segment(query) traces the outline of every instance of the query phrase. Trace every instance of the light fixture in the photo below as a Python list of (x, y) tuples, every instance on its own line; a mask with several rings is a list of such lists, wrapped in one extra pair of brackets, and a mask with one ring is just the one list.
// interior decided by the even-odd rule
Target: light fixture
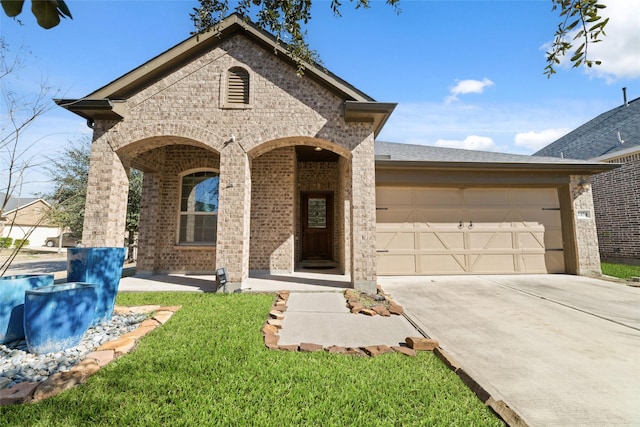
[(321, 147), (320, 147), (315, 147), (314, 150), (318, 152), (323, 150), (322, 149)]
[(224, 288), (224, 292), (226, 293), (227, 275), (227, 273), (226, 268), (223, 267), (216, 270), (216, 293), (221, 287)]

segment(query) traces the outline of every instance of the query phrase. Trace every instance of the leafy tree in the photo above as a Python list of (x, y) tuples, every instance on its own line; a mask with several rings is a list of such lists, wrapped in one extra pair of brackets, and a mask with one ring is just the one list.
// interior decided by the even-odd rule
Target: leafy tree
[[(61, 226), (70, 228), (73, 233), (80, 236), (83, 229), (85, 204), (90, 163), (91, 140), (87, 137), (78, 142), (67, 146), (61, 157), (52, 161), (52, 165), (46, 168), (50, 174), (54, 189), (52, 193), (42, 196), (54, 203), (51, 215), (52, 220)], [(129, 241), (133, 243), (133, 236), (138, 230), (139, 223), (143, 173), (131, 168), (126, 223), (126, 229), (129, 233)]]
[(139, 227), (141, 203), (143, 177), (143, 173), (135, 169), (131, 169), (129, 181), (129, 186), (126, 221), (126, 230), (128, 234), (127, 241), (129, 249), (128, 255), (129, 259), (133, 259), (134, 255), (133, 247), (135, 243), (135, 236), (138, 231)]
[(604, 29), (610, 18), (602, 19), (598, 12), (606, 7), (600, 0), (552, 0), (552, 10), (558, 10), (561, 21), (555, 33), (555, 37), (550, 52), (547, 52), (547, 65), (544, 72), (548, 77), (556, 73), (555, 66), (560, 64), (562, 58), (573, 50), (575, 45), (577, 45), (570, 60), (574, 68), (584, 65), (590, 68), (594, 65), (600, 65), (602, 61), (593, 61), (588, 58), (588, 48), (589, 44), (600, 42), (605, 34)]
[[(601, 61), (593, 61), (588, 58), (588, 46), (592, 43), (600, 42), (605, 34), (604, 29), (608, 22), (597, 13), (606, 6), (599, 0), (551, 0), (552, 10), (558, 12), (560, 20), (550, 52), (547, 52), (547, 65), (543, 71), (548, 77), (556, 73), (555, 68), (567, 54), (573, 53), (570, 60), (574, 67), (599, 65)], [(306, 31), (304, 27), (312, 17), (311, 12), (312, 0), (236, 0), (234, 11), (247, 19), (253, 18), (257, 25), (273, 33), (285, 44), (287, 49), (298, 64), (299, 71), (303, 72), (305, 63), (319, 62), (317, 54), (311, 50), (306, 42)], [(230, 0), (198, 0), (200, 4), (190, 15), (195, 27), (193, 34), (201, 34), (216, 28), (217, 24), (230, 12)], [(32, 0), (32, 11), (41, 27), (48, 29), (60, 24), (60, 18), (68, 17), (72, 18), (70, 11), (63, 0)], [(16, 18), (22, 11), (24, 0), (0, 0), (7, 16)], [(331, 0), (329, 6), (336, 16), (340, 16), (341, 0)], [(371, 0), (350, 0), (356, 9), (370, 7)], [(399, 12), (398, 4), (401, 0), (384, 0)]]
[[(552, 0), (552, 11), (558, 11), (560, 20), (550, 52), (547, 52), (547, 65), (543, 71), (549, 77), (556, 72), (555, 68), (563, 57), (571, 52), (577, 46), (570, 60), (574, 67), (599, 65), (601, 61), (592, 61), (587, 57), (588, 44), (600, 42), (605, 34), (604, 29), (608, 21), (597, 13), (606, 6), (599, 0)], [(258, 26), (276, 35), (279, 41), (283, 41), (288, 51), (296, 61), (300, 72), (304, 71), (304, 63), (318, 62), (317, 54), (309, 48), (306, 42), (306, 31), (304, 27), (312, 17), (311, 12), (312, 0), (237, 0), (234, 11), (246, 19), (253, 19)], [(217, 25), (230, 12), (230, 0), (198, 0), (201, 5), (190, 15), (195, 27), (193, 34), (199, 34), (216, 29)], [(330, 0), (330, 7), (336, 16), (340, 16), (341, 0)], [(370, 0), (350, 0), (356, 9), (370, 7)], [(384, 0), (400, 13), (398, 6), (400, 0)]]
[(50, 179), (54, 186), (53, 192), (43, 196), (51, 201), (53, 208), (51, 214), (51, 219), (60, 226), (69, 228), (73, 234), (78, 236), (82, 234), (88, 177), (91, 146), (90, 138), (86, 137), (77, 142), (68, 145), (59, 159), (52, 159), (52, 164), (46, 168), (50, 174)]
[[(57, 26), (60, 22), (60, 18), (73, 18), (64, 0), (32, 0), (32, 5), (31, 9), (39, 24), (42, 28), (49, 29)], [(0, 0), (3, 8), (7, 16), (16, 18), (22, 11), (25, 0)]]

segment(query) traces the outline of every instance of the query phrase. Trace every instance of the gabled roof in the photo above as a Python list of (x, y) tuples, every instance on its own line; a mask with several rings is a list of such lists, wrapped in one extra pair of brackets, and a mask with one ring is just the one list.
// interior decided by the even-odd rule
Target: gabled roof
[[(48, 205), (50, 204), (43, 199), (39, 198), (32, 198), (20, 197), (16, 198), (9, 195), (9, 198), (3, 212), (3, 216), (17, 209), (21, 209), (26, 207), (36, 202), (41, 201)], [(0, 193), (0, 202), (5, 200), (5, 193)]]
[[(233, 14), (220, 22), (216, 28), (206, 33), (194, 36), (173, 47), (110, 83), (80, 99), (55, 99), (58, 105), (89, 120), (119, 120), (123, 118), (124, 110), (124, 100), (183, 66), (191, 60), (208, 51), (234, 35), (241, 34), (269, 51), (277, 53), (278, 57), (293, 67), (297, 67), (296, 62), (277, 39), (271, 34), (259, 28), (254, 24), (237, 14)], [(396, 103), (380, 103), (324, 68), (317, 64), (305, 64), (304, 76), (312, 79), (345, 100), (345, 120), (360, 121), (364, 118), (374, 122), (377, 134), (395, 107)]]
[(548, 156), (578, 159), (589, 159), (613, 156), (615, 152), (640, 145), (640, 97), (604, 113), (584, 124), (573, 131), (535, 153), (534, 156)]
[(612, 164), (551, 157), (543, 157), (459, 149), (375, 141), (375, 152), (376, 166), (389, 167), (409, 167), (447, 169), (487, 169), (541, 171), (548, 171), (572, 173), (589, 173), (607, 171), (620, 166)]

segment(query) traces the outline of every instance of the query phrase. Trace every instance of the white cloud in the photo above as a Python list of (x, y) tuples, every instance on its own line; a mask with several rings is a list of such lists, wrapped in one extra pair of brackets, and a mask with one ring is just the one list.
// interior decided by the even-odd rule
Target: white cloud
[[(587, 74), (599, 78), (605, 79), (609, 82), (626, 78), (640, 78), (640, 0), (604, 0), (605, 8), (601, 10), (601, 17), (610, 19), (605, 29), (606, 34), (599, 43), (588, 44), (588, 59), (602, 61), (602, 65), (595, 65), (591, 68), (584, 68)], [(568, 60), (574, 55), (574, 49), (561, 60), (560, 68), (569, 69), (572, 65)], [(551, 46), (551, 41), (542, 46), (543, 51), (548, 51)], [(576, 33), (576, 29), (566, 38), (571, 41)], [(576, 40), (574, 44), (580, 45), (582, 41)]]
[(535, 131), (521, 132), (516, 134), (514, 140), (516, 146), (523, 147), (534, 152), (537, 151), (571, 131), (571, 129), (565, 128), (558, 128), (554, 129), (548, 129), (540, 131)]
[(483, 93), (486, 88), (494, 85), (494, 82), (486, 78), (482, 80), (457, 80), (457, 84), (450, 89), (450, 95), (445, 98), (445, 102), (449, 103), (460, 100), (457, 96), (472, 93), (479, 94)]
[(602, 16), (611, 18), (605, 29), (606, 35), (602, 42), (589, 46), (589, 55), (598, 60), (602, 61), (602, 65), (592, 68), (589, 72), (599, 77), (603, 77), (610, 80), (618, 78), (640, 78), (640, 0), (613, 0), (604, 2), (607, 7), (602, 10)]
[(498, 148), (492, 138), (474, 135), (466, 137), (464, 140), (448, 140), (440, 139), (434, 144), (439, 147), (458, 148), (470, 150), (489, 151), (498, 151)]
[[(531, 154), (540, 148), (537, 144), (545, 145), (560, 137), (564, 133), (581, 125), (606, 109), (606, 104), (597, 101), (587, 102), (580, 100), (566, 100), (561, 102), (488, 104), (472, 106), (460, 103), (444, 105), (438, 102), (400, 103), (379, 136), (377, 140), (422, 145), (436, 145), (520, 154)], [(520, 135), (517, 142), (516, 135)]]

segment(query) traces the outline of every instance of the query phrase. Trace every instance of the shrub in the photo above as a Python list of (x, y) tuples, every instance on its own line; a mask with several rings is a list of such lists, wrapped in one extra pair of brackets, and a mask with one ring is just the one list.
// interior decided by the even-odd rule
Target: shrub
[(0, 237), (0, 249), (5, 248), (10, 248), (13, 242), (13, 239), (9, 237)]
[(15, 239), (14, 243), (14, 247), (27, 246), (28, 246), (30, 242), (29, 241), (28, 239)]

